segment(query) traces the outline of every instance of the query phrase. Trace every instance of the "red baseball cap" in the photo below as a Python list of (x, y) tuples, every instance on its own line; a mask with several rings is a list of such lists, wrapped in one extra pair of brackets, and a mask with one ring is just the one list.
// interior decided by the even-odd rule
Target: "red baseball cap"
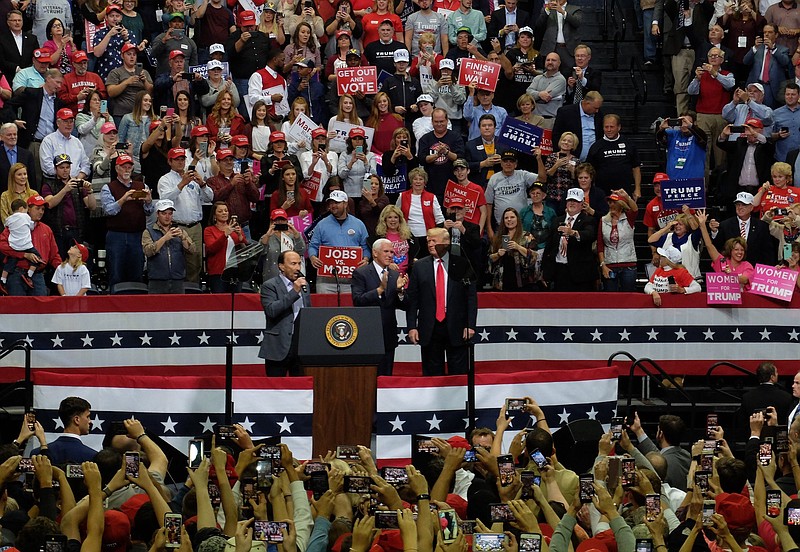
[(110, 13), (112, 11), (117, 11), (121, 13), (124, 13), (122, 12), (122, 8), (123, 7), (118, 4), (113, 3), (109, 3), (106, 9), (106, 14)]
[(57, 119), (62, 120), (67, 120), (76, 118), (74, 113), (71, 109), (63, 108), (57, 111)]
[(41, 206), (46, 205), (47, 202), (45, 200), (42, 196), (37, 194), (37, 195), (30, 196), (27, 201), (28, 206)]
[(236, 135), (231, 138), (231, 144), (238, 147), (249, 147), (249, 142), (248, 138), (244, 135)]
[(272, 132), (269, 137), (269, 142), (272, 143), (279, 141), (283, 141), (286, 142), (286, 138), (284, 133), (282, 132), (276, 131), (278, 132)]
[(758, 119), (754, 118), (749, 118), (745, 121), (744, 125), (750, 126), (754, 128), (763, 129), (764, 127), (762, 121)]
[(178, 147), (176, 148), (171, 148), (168, 153), (168, 160), (171, 160), (182, 157), (186, 157), (186, 149)]
[(185, 58), (185, 53), (181, 50), (172, 50), (169, 54), (169, 60), (171, 60), (178, 56), (184, 56)]
[(118, 166), (125, 164), (134, 164), (134, 161), (132, 157), (126, 154), (122, 154), (117, 157), (115, 164)]
[(249, 10), (245, 10), (239, 13), (238, 22), (239, 26), (243, 27), (246, 26), (251, 26), (256, 24), (256, 16), (254, 12)]
[(210, 136), (210, 132), (207, 126), (200, 125), (193, 128), (191, 132), (191, 137), (206, 136)]
[(313, 130), (311, 134), (313, 139), (319, 136), (326, 136), (327, 138), (327, 130), (322, 127), (318, 127)]
[(104, 519), (105, 525), (103, 530), (102, 545), (102, 550), (109, 552), (123, 552), (127, 551), (130, 545), (130, 539), (131, 523), (127, 515), (120, 511), (116, 510), (107, 510), (104, 514)]
[(74, 63), (78, 63), (86, 61), (88, 61), (88, 57), (85, 51), (79, 50), (78, 50), (73, 53), (71, 57), (71, 61)]
[(337, 31), (335, 36), (336, 40), (342, 36), (347, 36), (352, 38), (352, 32), (346, 29), (342, 29), (344, 30), (339, 30)]
[(160, 121), (156, 120), (158, 121), (152, 121), (149, 126), (149, 132), (151, 133), (160, 125)]
[(227, 148), (221, 148), (216, 151), (216, 158), (218, 161), (229, 157), (233, 157), (234, 156), (233, 151)]
[(348, 134), (349, 138), (358, 137), (364, 137), (367, 135), (366, 134), (363, 128), (359, 127), (355, 127), (350, 130)]
[(77, 240), (72, 240), (74, 241), (74, 245), (77, 247), (81, 254), (81, 258), (84, 263), (88, 260), (89, 256), (89, 251), (87, 247), (81, 243), (77, 242)]
[(123, 45), (121, 49), (121, 53), (123, 54), (130, 50), (134, 50), (137, 49), (137, 46), (129, 42)]
[(33, 51), (33, 59), (42, 63), (46, 63), (47, 64), (51, 63), (51, 58), (52, 52), (49, 50), (40, 48)]
[(656, 173), (653, 178), (652, 183), (654, 184), (661, 183), (659, 182), (670, 180), (670, 178), (668, 174), (664, 173)]
[(276, 209), (271, 212), (271, 220), (275, 221), (274, 220), (279, 218), (283, 218), (288, 220), (288, 215), (284, 209)]

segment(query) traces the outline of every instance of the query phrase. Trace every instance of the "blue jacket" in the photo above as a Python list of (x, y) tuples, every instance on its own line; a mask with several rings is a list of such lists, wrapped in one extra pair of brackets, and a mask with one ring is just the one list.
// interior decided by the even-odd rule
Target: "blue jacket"
[[(147, 264), (148, 268), (148, 277), (152, 280), (185, 280), (186, 272), (185, 257), (181, 238), (172, 238), (154, 255), (148, 258)], [(154, 242), (164, 237), (164, 233), (155, 223), (147, 228)]]

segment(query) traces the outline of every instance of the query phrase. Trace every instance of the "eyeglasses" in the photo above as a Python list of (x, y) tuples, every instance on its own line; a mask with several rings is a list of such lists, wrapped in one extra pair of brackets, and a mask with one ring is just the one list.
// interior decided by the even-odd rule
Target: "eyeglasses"
[(708, 57), (710, 59), (715, 58), (719, 58), (724, 57), (720, 54), (709, 54)]

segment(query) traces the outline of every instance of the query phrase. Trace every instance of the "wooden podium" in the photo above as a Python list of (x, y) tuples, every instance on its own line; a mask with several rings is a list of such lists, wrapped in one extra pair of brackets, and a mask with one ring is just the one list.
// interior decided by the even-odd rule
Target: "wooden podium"
[(377, 362), (385, 355), (380, 307), (314, 307), (300, 310), (296, 323), (296, 332), (298, 336), (298, 358), (306, 374), (314, 377), (314, 405), (312, 434), (314, 456), (323, 455), (328, 451), (335, 451), (336, 445), (370, 444), (376, 399)]

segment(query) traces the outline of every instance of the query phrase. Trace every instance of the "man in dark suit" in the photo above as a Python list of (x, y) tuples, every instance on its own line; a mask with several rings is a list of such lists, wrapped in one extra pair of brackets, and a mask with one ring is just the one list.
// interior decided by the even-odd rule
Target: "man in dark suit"
[[(560, 70), (566, 79), (572, 74), (575, 63), (573, 53), (578, 44), (578, 35), (582, 20), (582, 7), (574, 5), (568, 5), (566, 0), (549, 0), (538, 17), (535, 28), (536, 36), (542, 36), (540, 50), (540, 59), (536, 66), (543, 67), (545, 56), (551, 52), (556, 52), (561, 58)], [(558, 42), (559, 35), (562, 35), (565, 42)]]
[[(763, 27), (763, 40), (756, 36), (755, 47), (755, 53), (750, 47), (742, 60), (744, 64), (750, 66), (747, 83), (758, 82), (764, 86), (764, 104), (774, 109), (779, 105), (777, 93), (781, 85), (788, 76), (791, 65), (791, 54), (786, 47), (776, 43), (778, 36), (775, 26), (768, 24)], [(765, 52), (769, 52), (769, 61), (768, 68), (764, 72), (765, 60)]]
[(6, 20), (7, 27), (0, 30), (0, 69), (10, 85), (18, 70), (31, 66), (33, 62), (33, 51), (39, 48), (38, 40), (32, 32), (23, 32), (23, 14), (18, 10), (11, 10), (8, 14)]
[(765, 137), (762, 121), (752, 116), (744, 122), (745, 132), (741, 133), (735, 141), (730, 141), (731, 131), (731, 124), (724, 127), (717, 139), (716, 145), (727, 153), (727, 169), (720, 179), (719, 197), (715, 199), (715, 206), (729, 206), (738, 192), (744, 191), (756, 194), (762, 183), (768, 181), (771, 176), (771, 166), (775, 162), (774, 153), (774, 142)]
[(660, 416), (658, 430), (654, 440), (649, 438), (642, 427), (637, 413), (630, 428), (635, 434), (638, 441), (637, 448), (644, 454), (660, 451), (667, 463), (667, 474), (665, 480), (670, 486), (685, 491), (687, 487), (687, 477), (691, 461), (691, 454), (686, 450), (679, 447), (686, 429), (686, 425), (680, 417), (668, 414)]
[(393, 246), (390, 240), (382, 238), (374, 242), (372, 248), (372, 258), (373, 262), (358, 268), (354, 271), (351, 284), (351, 291), (354, 306), (380, 306), (384, 341), (385, 355), (378, 365), (378, 375), (392, 375), (394, 356), (398, 343), (396, 309), (405, 310), (406, 305), (405, 286), (408, 282), (408, 276), (389, 268), (393, 261)]
[(492, 49), (489, 41), (496, 36), (500, 42), (503, 51), (508, 49), (514, 47), (520, 29), (526, 26), (531, 26), (532, 22), (531, 17), (529, 13), (518, 8), (518, 0), (505, 0), (504, 6), (491, 12), (490, 20), (487, 25), (487, 41), (484, 46), (488, 48), (487, 52)]
[(745, 393), (742, 397), (740, 412), (740, 417), (745, 423), (749, 422), (750, 416), (755, 410), (763, 410), (770, 406), (774, 407), (777, 414), (778, 424), (783, 424), (792, 408), (794, 397), (789, 393), (777, 385), (778, 377), (778, 370), (773, 362), (761, 362), (755, 371), (760, 386)]
[(487, 114), (480, 117), (479, 126), (480, 136), (468, 141), (465, 146), (465, 158), (468, 163), (468, 167), (474, 183), (486, 189), (490, 175), (501, 170), (499, 147), (495, 140), (496, 122), (493, 115)]
[(752, 213), (754, 196), (747, 192), (740, 192), (736, 197), (734, 204), (736, 215), (721, 222), (711, 219), (709, 223), (712, 239), (716, 248), (721, 252), (727, 240), (734, 237), (746, 236), (747, 244), (746, 260), (754, 266), (758, 263), (772, 266), (776, 264), (778, 244), (776, 240), (771, 236), (768, 224)]
[(586, 292), (595, 291), (598, 277), (598, 267), (597, 260), (592, 248), (597, 236), (597, 221), (583, 211), (584, 191), (579, 188), (571, 188), (566, 194), (566, 213), (557, 217), (555, 221), (556, 232), (552, 232), (545, 248), (542, 264), (545, 280), (553, 284), (550, 289), (559, 292), (582, 291)]
[(81, 436), (88, 435), (91, 428), (91, 404), (83, 398), (71, 396), (62, 400), (59, 406), (58, 414), (64, 429), (62, 435), (52, 442), (46, 449), (35, 449), (30, 453), (34, 455), (41, 454), (48, 456), (52, 465), (62, 465), (69, 462), (78, 463), (92, 460), (97, 452), (81, 442)]
[(602, 73), (599, 69), (588, 66), (591, 59), (591, 48), (584, 44), (579, 44), (574, 51), (575, 66), (572, 68), (572, 72), (567, 78), (567, 89), (565, 97), (564, 105), (580, 103), (589, 91), (600, 91), (602, 80)]
[(466, 258), (449, 254), (450, 236), (445, 228), (432, 228), (427, 231), (427, 244), (430, 255), (415, 262), (410, 280), (407, 316), (408, 336), (411, 343), (421, 345), (423, 375), (445, 375), (445, 352), (447, 356), (448, 375), (467, 373), (469, 358), (468, 341), (474, 336), (477, 318), (477, 294), (475, 274)]
[[(586, 93), (583, 100), (577, 104), (563, 105), (557, 112), (552, 131), (552, 144), (558, 144), (563, 133), (571, 132), (576, 135), (578, 142), (574, 153), (584, 162), (593, 142), (603, 138), (603, 115), (601, 111), (603, 99), (599, 92), (591, 91)], [(595, 140), (590, 143), (583, 143), (583, 131), (584, 115), (593, 117), (585, 120), (587, 124), (593, 124)]]
[(0, 146), (0, 182), (7, 183), (11, 165), (18, 162), (26, 165), (29, 184), (32, 189), (39, 190), (39, 183), (36, 179), (35, 165), (33, 156), (29, 150), (18, 146), (18, 129), (15, 123), (5, 123), (0, 128), (0, 141), (2, 141), (2, 146)]
[(266, 328), (258, 357), (265, 359), (267, 376), (278, 377), (289, 375), (296, 376), (302, 375), (296, 356), (296, 341), (294, 333), (294, 322), (301, 308), (311, 306), (307, 282), (301, 271), (302, 259), (299, 254), (293, 251), (284, 251), (279, 254), (278, 261), (279, 274), (263, 283), (260, 291), (262, 304), (266, 318)]

